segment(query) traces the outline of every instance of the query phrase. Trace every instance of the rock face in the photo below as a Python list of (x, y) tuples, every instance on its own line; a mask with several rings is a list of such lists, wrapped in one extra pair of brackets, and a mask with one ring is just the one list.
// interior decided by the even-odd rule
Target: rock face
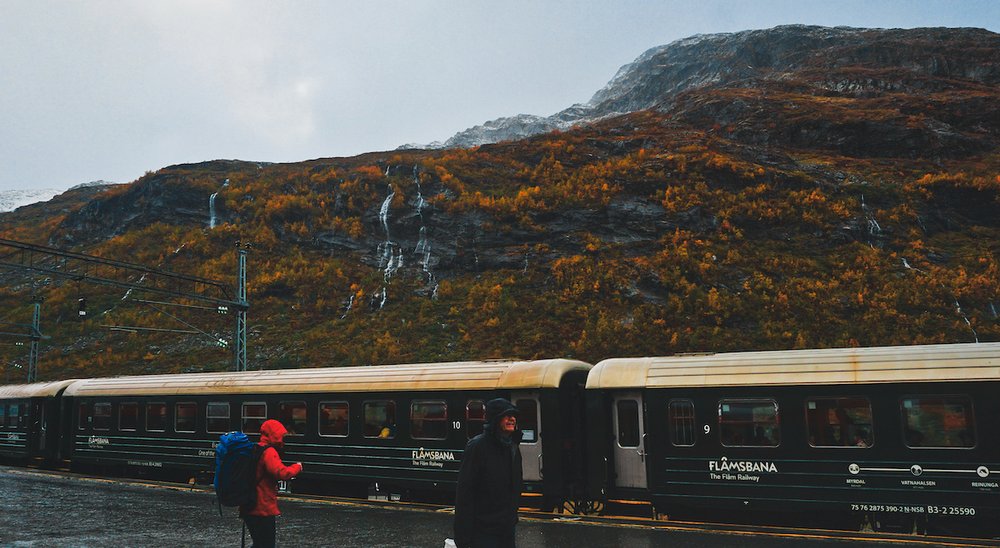
[(963, 80), (984, 85), (995, 85), (1000, 79), (1000, 36), (982, 29), (874, 29), (838, 28), (793, 25), (728, 34), (698, 35), (648, 50), (631, 63), (622, 67), (607, 85), (595, 94), (588, 103), (575, 105), (547, 118), (524, 114), (495, 120), (460, 132), (445, 142), (444, 147), (468, 147), (519, 138), (596, 121), (612, 116), (649, 109), (672, 110), (678, 107), (678, 99), (686, 94), (736, 85), (740, 87), (765, 87), (767, 82), (796, 80), (813, 91), (856, 94), (875, 94), (885, 91), (920, 92), (945, 85), (947, 80)]

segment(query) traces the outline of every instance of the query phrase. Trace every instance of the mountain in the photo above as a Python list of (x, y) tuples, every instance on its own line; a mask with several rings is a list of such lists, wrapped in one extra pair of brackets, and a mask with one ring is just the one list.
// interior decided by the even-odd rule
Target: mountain
[[(46, 202), (67, 191), (48, 188), (50, 189), (17, 189), (0, 191), (0, 213), (9, 212), (24, 206)], [(105, 189), (116, 184), (107, 181), (99, 180), (79, 184), (74, 186), (69, 189), (71, 191), (84, 188), (90, 188)]]
[[(463, 148), (401, 150), (283, 164), (222, 160), (172, 166), (104, 191), (79, 189), (47, 202), (0, 215), (0, 235), (217, 280), (235, 280), (236, 244), (252, 242), (248, 265), (250, 367), (274, 368), (495, 358), (573, 357), (592, 362), (608, 357), (691, 352), (1000, 340), (1000, 89), (997, 82), (1000, 35), (977, 29), (852, 29), (791, 26), (767, 30), (695, 37), (650, 50), (620, 71), (591, 101), (547, 119), (524, 117), (515, 126), (542, 133)], [(51, 275), (65, 266), (51, 261), (46, 276), (32, 279), (11, 270), (0, 272), (0, 298), (10, 323), (30, 322), (30, 295), (44, 295), (42, 379), (101, 374), (226, 369), (232, 352), (218, 346), (233, 330), (233, 318), (192, 306), (169, 309), (143, 293)], [(484, 124), (480, 138), (514, 124)], [(78, 299), (85, 297), (89, 314), (77, 315)]]
[(63, 191), (52, 189), (28, 189), (26, 190), (8, 190), (0, 191), (0, 212), (12, 211), (22, 206), (42, 201), (47, 201)]
[[(440, 148), (467, 147), (520, 138), (592, 122), (611, 116), (649, 109), (671, 112), (685, 93), (756, 83), (775, 82), (803, 76), (813, 92), (862, 92), (890, 88), (900, 91), (917, 91), (934, 81), (956, 79), (995, 86), (1000, 76), (1000, 63), (996, 56), (997, 35), (981, 29), (932, 29), (892, 30), (790, 25), (767, 30), (754, 30), (728, 34), (698, 35), (648, 50), (631, 63), (622, 67), (607, 85), (596, 93), (588, 103), (575, 105), (549, 117), (522, 115), (498, 119), (460, 132), (443, 143)], [(876, 75), (855, 72), (857, 68), (885, 73)], [(963, 51), (967, 57), (951, 55), (956, 51)]]

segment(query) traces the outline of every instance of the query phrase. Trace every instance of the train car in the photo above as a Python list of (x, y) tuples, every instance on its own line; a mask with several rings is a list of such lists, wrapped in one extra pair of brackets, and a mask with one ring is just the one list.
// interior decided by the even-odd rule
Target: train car
[(696, 517), (713, 521), (835, 526), (905, 532), (922, 531), (982, 534), (1000, 518), (1000, 343), (733, 353), (609, 360), (598, 363), (588, 377), (588, 419), (594, 435), (589, 443), (592, 495), (612, 500), (647, 501), (659, 515)]
[(0, 458), (13, 462), (28, 463), (54, 463), (60, 458), (59, 443), (61, 416), (60, 405), (62, 392), (75, 381), (61, 381), (15, 385), (0, 386)]
[(256, 434), (264, 419), (280, 419), (294, 434), (286, 438), (286, 461), (302, 461), (305, 471), (296, 482), (296, 490), (332, 492), (390, 498), (404, 498), (415, 495), (451, 501), (466, 440), (482, 431), (485, 402), (494, 397), (508, 397), (520, 408), (521, 449), (528, 504), (549, 508), (580, 495), (585, 476), (582, 450), (583, 388), (591, 365), (576, 361), (556, 359), (536, 361), (499, 361), (167, 375), (92, 379), (75, 383), (65, 392), (76, 411), (67, 438), (72, 440), (73, 466), (118, 470), (130, 475), (196, 475), (213, 469), (214, 449), (221, 433), (237, 430)]

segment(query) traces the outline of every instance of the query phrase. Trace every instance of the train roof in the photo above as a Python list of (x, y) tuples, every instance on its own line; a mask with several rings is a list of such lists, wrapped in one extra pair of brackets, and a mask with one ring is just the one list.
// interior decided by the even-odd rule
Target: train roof
[(64, 380), (60, 381), (56, 381), (26, 384), (0, 386), (0, 399), (13, 399), (56, 396), (62, 389), (77, 381), (73, 380)]
[(1000, 380), (1000, 343), (968, 343), (912, 346), (747, 352), (636, 358), (617, 358), (600, 361), (590, 372), (586, 387), (590, 389), (611, 388), (649, 388), (735, 386), (807, 385)]
[(160, 375), (102, 378), (77, 382), (66, 391), (66, 396), (121, 396), (166, 395), (361, 392), (420, 390), (467, 390), (524, 389), (558, 387), (564, 375), (571, 371), (588, 371), (592, 366), (584, 362), (561, 359), (531, 361), (491, 361), (345, 367)]

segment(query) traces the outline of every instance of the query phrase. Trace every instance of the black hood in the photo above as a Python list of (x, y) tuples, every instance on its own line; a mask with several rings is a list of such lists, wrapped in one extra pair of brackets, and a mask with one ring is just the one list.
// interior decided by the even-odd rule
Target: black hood
[(485, 416), (487, 426), (495, 426), (499, 418), (506, 415), (518, 415), (519, 411), (509, 400), (501, 398), (497, 398), (491, 400), (486, 403)]

